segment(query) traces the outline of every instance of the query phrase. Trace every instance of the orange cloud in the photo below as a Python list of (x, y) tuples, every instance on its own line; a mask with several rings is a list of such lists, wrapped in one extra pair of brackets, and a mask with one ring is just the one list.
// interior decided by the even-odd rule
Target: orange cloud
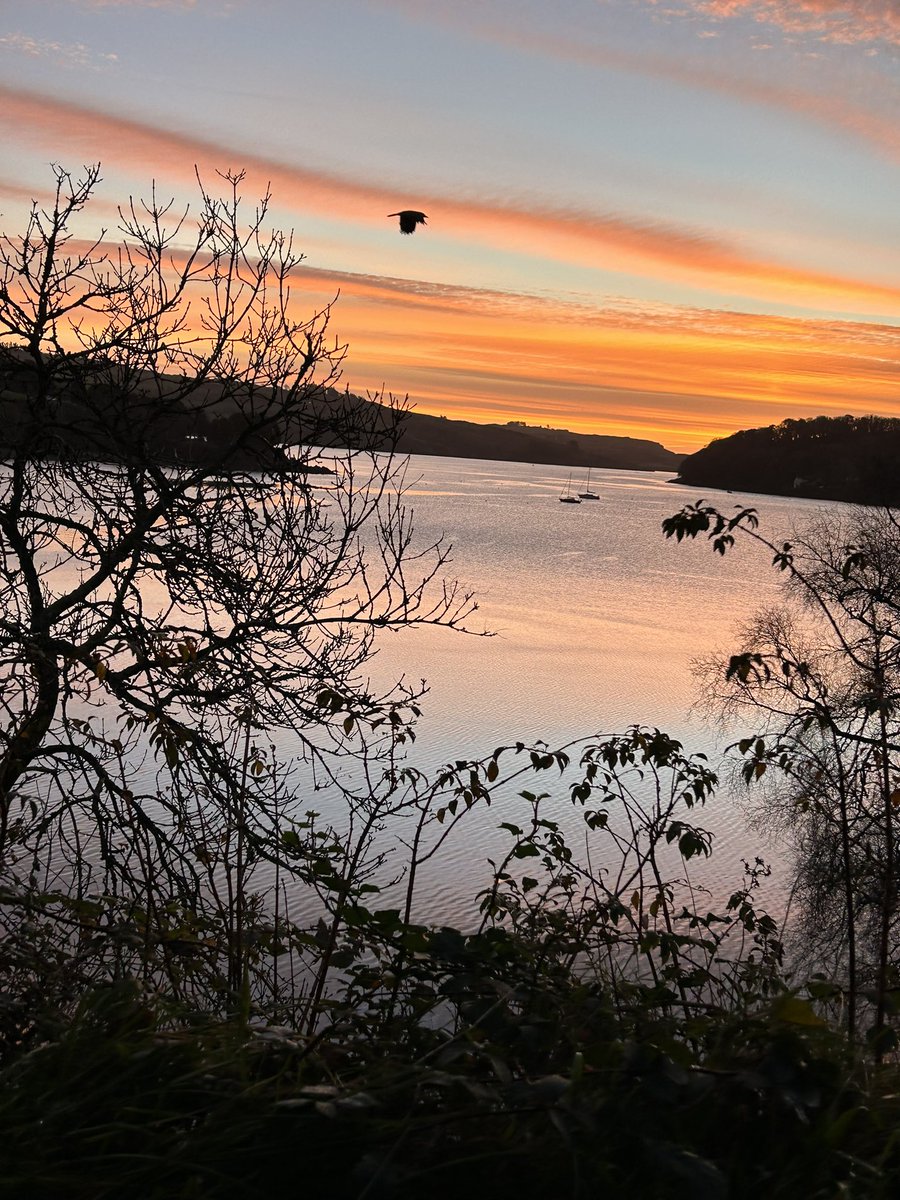
[(28, 187), (8, 179), (0, 178), (0, 197), (5, 197), (19, 203), (24, 202), (29, 208), (33, 202), (44, 204), (53, 200), (53, 193), (45, 186), (36, 189)]
[[(739, 428), (776, 422), (787, 416), (873, 412), (896, 416), (900, 407), (900, 339), (894, 326), (850, 321), (825, 321), (634, 303), (600, 305), (580, 299), (570, 300), (299, 266), (291, 279), (291, 301), (299, 318), (322, 309), (339, 294), (330, 319), (335, 340), (350, 347), (345, 363), (345, 381), (352, 390), (406, 392), (422, 411), (487, 422), (521, 419), (589, 432), (648, 437), (685, 452)], [(67, 249), (75, 253), (86, 248), (74, 240)]]
[(585, 431), (650, 437), (678, 450), (690, 450), (742, 427), (778, 422), (787, 416), (875, 412), (896, 416), (900, 410), (900, 344), (895, 327), (848, 321), (823, 321), (637, 304), (604, 306), (374, 277), (301, 270), (296, 281), (296, 299), (317, 302), (340, 289), (341, 298), (331, 317), (340, 340), (350, 342), (345, 376), (353, 389), (377, 388), (386, 380), (393, 391), (406, 392), (426, 411), (484, 421), (523, 419)]
[[(358, 392), (386, 385), (426, 410), (481, 420), (523, 419), (587, 431), (650, 437), (680, 451), (739, 428), (819, 413), (874, 412), (896, 415), (900, 409), (900, 339), (892, 325), (852, 321), (815, 320), (632, 303), (609, 304), (455, 286), (433, 282), (300, 267), (291, 282), (298, 312), (315, 310), (340, 292), (331, 327), (340, 342), (347, 342), (346, 383)], [(666, 275), (738, 283), (767, 295), (804, 295), (843, 310), (865, 305), (900, 313), (900, 291), (863, 280), (849, 280), (754, 259), (719, 240), (684, 229), (601, 215), (470, 204), (456, 198), (428, 197), (450, 234), (529, 247), (602, 265), (614, 261)], [(1, 115), (51, 142), (91, 155), (111, 142), (123, 146), (126, 162), (149, 169), (162, 161), (189, 179), (195, 162), (228, 161), (235, 153), (209, 142), (0, 88)], [(279, 200), (331, 214), (336, 210), (360, 222), (381, 222), (390, 195), (383, 188), (247, 157), (253, 183), (271, 177)]]
[[(440, 235), (514, 250), (545, 260), (554, 259), (651, 278), (662, 278), (770, 302), (779, 301), (807, 307), (900, 316), (900, 288), (765, 260), (725, 240), (684, 226), (614, 214), (548, 206), (477, 202), (455, 196), (416, 193), (426, 211), (440, 213)], [(366, 225), (383, 224), (385, 214), (396, 204), (396, 191), (379, 184), (296, 167), (186, 134), (0, 86), (0, 117), (21, 137), (24, 133), (51, 146), (56, 154), (61, 146), (89, 158), (103, 159), (114, 146), (114, 161), (152, 173), (164, 162), (166, 171), (187, 182), (198, 162), (205, 172), (230, 163), (248, 171), (246, 189), (260, 191), (270, 182), (279, 204), (332, 218), (337, 216)]]

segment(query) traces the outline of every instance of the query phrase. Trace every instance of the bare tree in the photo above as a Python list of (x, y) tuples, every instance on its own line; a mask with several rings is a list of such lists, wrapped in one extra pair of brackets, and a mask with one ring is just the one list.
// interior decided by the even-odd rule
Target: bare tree
[[(402, 464), (391, 455), (403, 405), (358, 400), (335, 389), (344, 349), (329, 335), (330, 308), (299, 316), (290, 283), (302, 260), (289, 235), (267, 231), (268, 194), (243, 221), (240, 174), (222, 175), (223, 197), (202, 185), (196, 215), (152, 197), (119, 209), (117, 239), (80, 240), (77, 230), (101, 176), (93, 166), (78, 179), (55, 167), (55, 198), (49, 206), (34, 205), (24, 233), (0, 241), (0, 654), (0, 857), (7, 882), (30, 875), (30, 894), (63, 875), (80, 899), (95, 894), (127, 900), (131, 938), (157, 932), (173, 895), (189, 911), (203, 887), (218, 897), (240, 931), (249, 861), (267, 855), (278, 867), (281, 824), (298, 809), (266, 748), (277, 730), (292, 731), (308, 788), (328, 784), (362, 805), (391, 766), (416, 711), (418, 691), (402, 685), (376, 695), (363, 673), (376, 630), (422, 623), (458, 626), (472, 609), (470, 597), (442, 580), (447, 551), (440, 545), (417, 547), (403, 496)], [(237, 950), (228, 964), (231, 991), (238, 987), (247, 962)], [(332, 474), (314, 474), (322, 447), (331, 447)], [(293, 870), (310, 870), (311, 859), (293, 854)]]
[(764, 784), (761, 812), (793, 841), (794, 873), (806, 962), (831, 969), (842, 988), (849, 1030), (853, 1036), (865, 996), (873, 1000), (873, 1040), (878, 1054), (893, 1045), (887, 1019), (900, 961), (896, 949), (899, 920), (897, 829), (900, 793), (900, 521), (891, 509), (859, 509), (849, 516), (819, 517), (787, 543), (774, 544), (757, 531), (755, 513), (746, 509), (730, 519), (701, 502), (664, 521), (666, 533), (678, 537), (706, 534), (721, 553), (739, 536), (749, 536), (769, 549), (784, 578), (784, 605), (758, 615), (742, 632), (739, 653), (706, 661), (701, 667), (710, 703), (731, 719), (753, 719), (753, 730), (739, 742), (745, 780)]

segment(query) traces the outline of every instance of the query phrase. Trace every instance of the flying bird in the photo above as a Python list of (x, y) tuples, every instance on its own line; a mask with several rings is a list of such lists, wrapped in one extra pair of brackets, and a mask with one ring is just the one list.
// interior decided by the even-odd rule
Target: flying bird
[(400, 230), (402, 234), (414, 234), (417, 224), (425, 224), (427, 214), (419, 211), (409, 210), (404, 210), (399, 212), (388, 214), (389, 217), (399, 217)]

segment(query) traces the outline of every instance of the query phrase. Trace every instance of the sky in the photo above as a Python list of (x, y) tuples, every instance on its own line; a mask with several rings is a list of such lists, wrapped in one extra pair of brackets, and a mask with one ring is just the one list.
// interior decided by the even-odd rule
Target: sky
[[(84, 219), (115, 234), (117, 204), (151, 191), (197, 206), (196, 170), (212, 186), (217, 171), (244, 170), (248, 205), (270, 186), (272, 225), (293, 231), (305, 257), (293, 287), (310, 312), (332, 300), (331, 333), (347, 347), (342, 382), (359, 394), (385, 388), (424, 412), (483, 422), (521, 421), (582, 432), (648, 438), (685, 453), (736, 430), (822, 414), (900, 414), (900, 0), (333, 0), (0, 0), (0, 234), (21, 233), (32, 200), (47, 202), (54, 162), (73, 172), (99, 161), (103, 180)], [(388, 214), (404, 207), (426, 211), (427, 225), (404, 237)]]

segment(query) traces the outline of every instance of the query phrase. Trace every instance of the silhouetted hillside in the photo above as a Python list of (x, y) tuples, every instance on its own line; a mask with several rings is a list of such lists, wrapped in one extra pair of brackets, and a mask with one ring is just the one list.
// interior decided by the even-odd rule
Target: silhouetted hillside
[[(503, 424), (483, 424), (428, 415), (411, 410), (399, 414), (375, 401), (332, 389), (310, 392), (307, 425), (296, 423), (285, 432), (285, 441), (318, 444), (333, 447), (345, 446), (340, 430), (354, 430), (353, 446), (371, 449), (395, 449), (402, 454), (418, 454), (581, 467), (647, 470), (677, 470), (683, 457), (650, 440), (585, 434), (528, 425), (518, 420)], [(334, 429), (329, 428), (328, 414), (341, 411), (344, 416)]]
[(44, 378), (39, 378), (33, 359), (16, 347), (0, 346), (0, 456), (17, 454), (36, 459), (213, 465), (226, 471), (241, 470), (292, 469), (293, 464), (267, 429), (255, 426), (227, 396), (221, 405), (198, 403), (196, 395), (181, 395), (183, 381), (175, 377), (123, 370), (102, 359), (48, 358)]
[(520, 422), (486, 425), (411, 412), (404, 421), (398, 443), (400, 452), (537, 463), (579, 467), (661, 470), (676, 470), (683, 458), (655, 442), (639, 439), (574, 433), (570, 431), (528, 426)]
[(803, 420), (786, 420), (779, 425), (742, 431), (714, 442), (682, 461), (677, 482), (696, 486), (847, 501), (866, 504), (900, 505), (900, 419), (872, 416), (854, 417), (849, 415), (837, 418), (819, 417)]
[(103, 457), (113, 460), (149, 458), (158, 462), (205, 462), (227, 469), (283, 469), (289, 463), (280, 446), (303, 445), (512, 461), (568, 466), (672, 471), (678, 469), (682, 457), (649, 440), (583, 434), (527, 425), (523, 422), (484, 425), (397, 409), (350, 393), (312, 383), (304, 385), (302, 406), (291, 404), (291, 421), (282, 420), (283, 405), (272, 389), (225, 379), (191, 380), (118, 366), (101, 360), (60, 359), (47, 364), (52, 383), (39, 383), (34, 364), (22, 349), (0, 346), (0, 451), (17, 449), (39, 457)]

